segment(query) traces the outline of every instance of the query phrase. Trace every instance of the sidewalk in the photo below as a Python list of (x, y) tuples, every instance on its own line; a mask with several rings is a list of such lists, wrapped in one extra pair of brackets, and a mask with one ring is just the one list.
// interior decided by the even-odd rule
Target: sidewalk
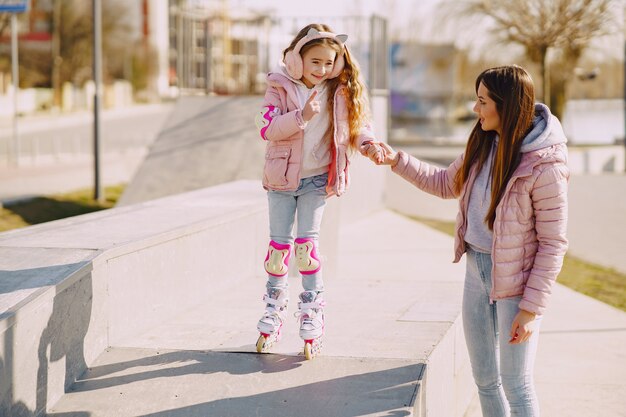
[[(0, 201), (27, 198), (34, 195), (52, 194), (71, 191), (81, 188), (93, 187), (94, 176), (92, 144), (93, 115), (87, 112), (79, 112), (56, 116), (48, 115), (35, 115), (21, 118), (19, 130), (22, 145), (20, 162), (18, 167), (8, 164), (6, 158), (6, 141), (11, 141), (12, 129), (5, 119), (0, 121)], [(169, 103), (150, 105), (138, 105), (120, 109), (114, 109), (103, 111), (101, 171), (103, 185), (114, 185), (128, 182), (141, 163), (147, 152), (147, 148), (154, 140), (175, 105)]]

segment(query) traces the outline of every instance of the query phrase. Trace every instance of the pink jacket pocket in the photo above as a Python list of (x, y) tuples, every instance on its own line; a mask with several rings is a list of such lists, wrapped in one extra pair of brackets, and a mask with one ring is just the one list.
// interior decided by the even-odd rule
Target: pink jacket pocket
[(265, 163), (265, 167), (264, 171), (267, 185), (281, 187), (287, 185), (287, 175), (288, 163), (291, 152), (291, 146), (276, 146), (274, 147), (269, 147), (266, 152)]

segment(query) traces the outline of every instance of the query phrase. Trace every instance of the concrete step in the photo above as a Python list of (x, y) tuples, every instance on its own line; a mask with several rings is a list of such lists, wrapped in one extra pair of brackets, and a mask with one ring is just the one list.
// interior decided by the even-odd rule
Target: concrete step
[(87, 372), (49, 412), (48, 416), (77, 416), (88, 411), (90, 417), (128, 417), (249, 416), (286, 417), (411, 415), (425, 365), (406, 360), (345, 358), (322, 356), (307, 362), (302, 355), (292, 356), (268, 354), (264, 355), (205, 351), (187, 351), (123, 348), (112, 348), (103, 353)]
[[(262, 313), (265, 278), (262, 274), (233, 281), (216, 281), (205, 302), (182, 308), (177, 315), (119, 339), (115, 346), (102, 353), (82, 376), (49, 412), (48, 416), (116, 416), (340, 416), (425, 415), (427, 403), (434, 409), (447, 407), (446, 415), (461, 415), (474, 388), (468, 385), (457, 393), (454, 384), (467, 379), (469, 372), (458, 318), (460, 309), (463, 266), (450, 263), (451, 238), (389, 211), (383, 211), (341, 228), (338, 253), (322, 255), (338, 257), (336, 273), (325, 276), (326, 320), (323, 353), (312, 361), (306, 361), (294, 313), (297, 308), (296, 298), (301, 289), (299, 277), (288, 277), (291, 296), (281, 342), (268, 354), (257, 354), (254, 347), (258, 336), (256, 324)], [(427, 375), (430, 386), (424, 385)]]

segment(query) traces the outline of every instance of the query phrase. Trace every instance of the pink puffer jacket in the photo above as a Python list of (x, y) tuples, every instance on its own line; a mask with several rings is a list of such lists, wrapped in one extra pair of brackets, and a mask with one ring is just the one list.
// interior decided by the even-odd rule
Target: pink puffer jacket
[[(262, 185), (267, 189), (283, 191), (294, 191), (299, 187), (303, 155), (304, 124), (293, 81), (278, 72), (268, 74), (267, 80), (268, 86), (265, 96), (263, 106), (256, 119), (261, 136), (267, 143)], [(341, 85), (334, 93), (334, 132), (331, 144), (331, 161), (328, 174), (327, 194), (341, 196), (348, 188), (350, 183), (348, 150), (349, 142), (349, 132), (348, 111)], [(363, 142), (375, 139), (369, 125), (363, 127), (358, 138), (359, 151), (363, 153), (362, 146)]]
[[(492, 259), (493, 263), (491, 300), (523, 295), (519, 308), (538, 314), (543, 314), (554, 283), (560, 270), (568, 245), (566, 237), (567, 211), (567, 186), (570, 173), (566, 165), (567, 148), (563, 142), (548, 147), (522, 154), (522, 160), (512, 177), (497, 208), (493, 231)], [(454, 177), (462, 165), (463, 154), (446, 169), (432, 166), (400, 151), (397, 165), (392, 167), (393, 171), (424, 191), (443, 198), (459, 198), (459, 209), (456, 225), (454, 262), (458, 262), (466, 249), (464, 239), (467, 226), (466, 218), (471, 188), (477, 176), (476, 168), (472, 171), (460, 194), (455, 194), (453, 190)]]

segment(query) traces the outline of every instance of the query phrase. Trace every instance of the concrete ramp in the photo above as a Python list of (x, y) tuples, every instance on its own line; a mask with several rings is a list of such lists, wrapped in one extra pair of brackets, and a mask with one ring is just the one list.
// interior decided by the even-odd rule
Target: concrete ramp
[(254, 125), (254, 118), (262, 100), (261, 96), (192, 96), (180, 98), (166, 123), (149, 150), (145, 159), (128, 185), (118, 205), (127, 205), (237, 180), (246, 179), (261, 179), (265, 143), (260, 137)]
[[(4, 370), (0, 384), (0, 415), (65, 417), (210, 416), (462, 416), (473, 392), (459, 317), (464, 265), (450, 263), (451, 238), (389, 211), (379, 210), (342, 225), (334, 239), (324, 246), (323, 259), (335, 259), (336, 266), (325, 269), (326, 324), (322, 356), (306, 362), (295, 313), (302, 280), (288, 276), (291, 295), (281, 341), (271, 354), (255, 354), (256, 324), (262, 312), (266, 277), (261, 264), (267, 248), (267, 209), (260, 181), (240, 181), (0, 234), (0, 289), (8, 289), (4, 316), (0, 316), (0, 366)], [(343, 211), (354, 216), (352, 198), (362, 202), (356, 186), (350, 195), (330, 201), (326, 227), (333, 227)], [(24, 292), (15, 292), (14, 278), (48, 266), (30, 278)]]
[[(79, 416), (87, 410), (92, 417), (284, 416), (460, 416), (472, 390), (458, 322), (463, 266), (449, 263), (450, 238), (390, 212), (383, 211), (342, 228), (337, 256), (340, 260), (337, 275), (326, 277), (326, 326), (323, 354), (311, 361), (305, 361), (294, 312), (298, 309), (293, 300), (301, 289), (300, 277), (289, 277), (289, 286), (292, 300), (289, 304), (281, 342), (268, 354), (255, 354), (256, 323), (261, 314), (264, 277), (260, 274), (235, 278), (224, 272), (222, 281), (214, 274), (210, 275), (200, 296), (206, 301), (184, 303), (182, 298), (173, 295), (175, 286), (190, 286), (179, 279), (185, 275), (171, 275), (170, 291), (175, 310), (148, 325), (134, 326), (143, 313), (119, 317), (127, 328), (123, 331), (108, 330), (116, 338), (49, 411), (47, 416)], [(368, 235), (384, 236), (383, 231), (394, 231), (374, 246), (353, 244), (366, 241)], [(381, 253), (394, 267), (392, 273), (384, 263), (370, 261)], [(419, 273), (430, 261), (444, 266), (425, 274)], [(108, 269), (112, 275), (130, 268), (111, 265)], [(121, 291), (122, 287), (109, 285), (109, 292)], [(141, 286), (134, 292), (135, 302), (143, 291)], [(176, 199), (193, 198), (183, 194)]]

